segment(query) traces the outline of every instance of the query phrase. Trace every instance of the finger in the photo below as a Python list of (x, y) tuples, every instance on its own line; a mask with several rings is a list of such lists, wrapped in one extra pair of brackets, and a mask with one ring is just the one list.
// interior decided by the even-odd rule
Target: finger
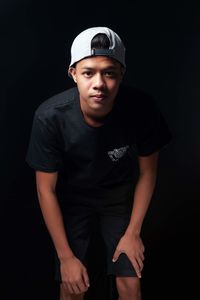
[(62, 289), (64, 292), (65, 293), (71, 293), (71, 291), (70, 291), (67, 283), (63, 281), (61, 284)]
[(83, 281), (86, 288), (87, 286), (87, 289), (90, 285), (90, 283), (88, 275), (86, 268), (83, 272)]
[(116, 262), (118, 258), (121, 253), (121, 251), (117, 250), (116, 250), (113, 256), (112, 261), (115, 262)]
[(134, 258), (130, 259), (130, 260), (134, 268), (137, 275), (137, 277), (141, 278), (141, 274), (140, 267), (136, 259)]
[(145, 258), (143, 253), (141, 251), (139, 254), (140, 259), (143, 261)]
[(82, 279), (78, 284), (79, 293), (83, 293), (87, 291), (88, 290), (88, 286), (86, 286), (84, 281)]
[(65, 286), (67, 291), (71, 294), (73, 294), (74, 293), (72, 287), (70, 283), (66, 283), (66, 285)]
[(81, 292), (77, 283), (73, 283), (72, 285), (71, 283), (71, 289), (72, 287), (73, 294), (80, 294), (80, 292)]
[(139, 266), (141, 272), (142, 268), (143, 270), (143, 266), (144, 266), (142, 261), (140, 257), (138, 256), (137, 258), (137, 262)]

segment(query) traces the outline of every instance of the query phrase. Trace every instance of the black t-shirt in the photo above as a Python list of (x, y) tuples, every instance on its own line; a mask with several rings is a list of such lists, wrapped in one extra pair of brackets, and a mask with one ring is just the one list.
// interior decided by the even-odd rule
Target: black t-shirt
[(121, 86), (120, 88), (112, 110), (106, 117), (103, 125), (99, 127), (91, 127), (85, 121), (80, 107), (79, 94), (77, 88), (73, 88), (56, 95), (42, 103), (35, 112), (29, 146), (26, 160), (29, 165), (36, 170), (47, 172), (54, 172), (58, 171), (58, 175), (57, 191), (59, 200), (63, 203), (67, 204), (100, 198), (112, 203), (116, 203), (128, 198), (130, 194), (134, 172), (133, 162), (132, 158), (136, 155), (141, 156), (147, 156), (159, 150), (171, 141), (171, 134), (165, 121), (155, 102), (152, 97), (135, 88)]

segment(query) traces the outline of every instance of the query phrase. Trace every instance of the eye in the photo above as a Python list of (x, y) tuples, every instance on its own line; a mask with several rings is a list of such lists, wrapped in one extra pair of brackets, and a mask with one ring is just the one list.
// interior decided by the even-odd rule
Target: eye
[(92, 72), (90, 71), (85, 71), (82, 73), (84, 77), (88, 78), (92, 76)]
[(111, 78), (115, 78), (116, 76), (116, 72), (112, 71), (108, 71), (110, 70), (106, 71), (105, 70), (104, 74), (106, 77)]

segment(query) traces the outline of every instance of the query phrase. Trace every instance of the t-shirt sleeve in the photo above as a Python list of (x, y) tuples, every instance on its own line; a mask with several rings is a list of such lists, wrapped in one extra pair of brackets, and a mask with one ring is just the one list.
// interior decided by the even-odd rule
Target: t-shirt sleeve
[(62, 154), (59, 143), (56, 133), (55, 129), (49, 124), (39, 119), (35, 114), (34, 118), (30, 138), (28, 149), (26, 156), (26, 161), (29, 165), (31, 167), (36, 170), (40, 171), (49, 172), (54, 172), (59, 171), (62, 163)]
[(152, 154), (155, 152), (159, 151), (168, 144), (172, 140), (172, 135), (166, 121), (157, 104), (152, 97), (149, 96), (140, 108), (140, 112), (138, 115), (137, 129), (136, 136), (136, 148), (138, 156), (147, 156)]

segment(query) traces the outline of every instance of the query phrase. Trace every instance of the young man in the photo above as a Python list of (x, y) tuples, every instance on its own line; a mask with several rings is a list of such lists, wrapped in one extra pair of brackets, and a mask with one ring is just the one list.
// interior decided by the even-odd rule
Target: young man
[[(78, 86), (61, 93), (49, 99), (40, 105), (35, 114), (29, 147), (27, 155), (27, 163), (36, 170), (36, 178), (38, 197), (43, 216), (57, 253), (57, 264), (56, 279), (60, 281), (60, 300), (83, 299), (84, 293), (89, 289), (90, 280), (87, 270), (87, 251), (91, 236), (98, 227), (104, 240), (107, 258), (107, 273), (116, 277), (116, 284), (120, 300), (141, 300), (140, 281), (144, 258), (144, 246), (140, 236), (142, 224), (152, 196), (155, 185), (158, 154), (159, 150), (170, 141), (171, 136), (164, 119), (151, 97), (137, 89), (125, 86), (121, 84), (126, 67), (125, 62), (125, 48), (119, 36), (109, 28), (103, 27), (94, 27), (83, 31), (74, 40), (71, 50), (71, 61), (68, 72)], [(133, 182), (134, 172), (133, 157), (137, 157), (139, 174), (135, 188)]]

